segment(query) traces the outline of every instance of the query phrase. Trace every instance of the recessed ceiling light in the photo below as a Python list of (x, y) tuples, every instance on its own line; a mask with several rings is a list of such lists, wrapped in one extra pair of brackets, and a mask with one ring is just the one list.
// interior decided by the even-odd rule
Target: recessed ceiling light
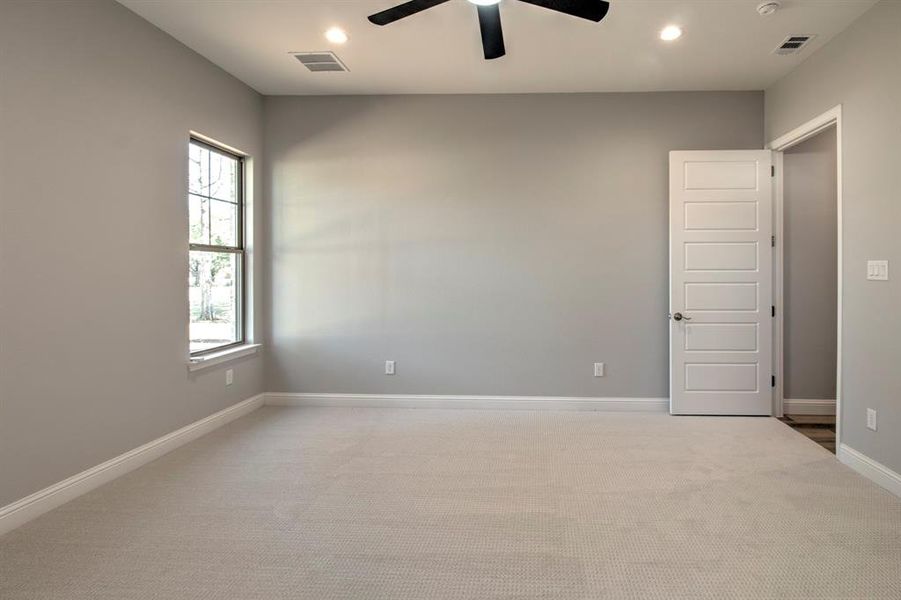
[(660, 39), (666, 41), (672, 41), (678, 39), (682, 34), (681, 28), (675, 25), (669, 25), (661, 30), (660, 35)]
[(484, 6), (488, 6), (497, 4), (501, 1), (499, 0), (469, 0), (472, 4)]
[(325, 36), (328, 41), (333, 43), (340, 44), (347, 43), (348, 37), (345, 31), (340, 28), (336, 27), (332, 27), (325, 32)]

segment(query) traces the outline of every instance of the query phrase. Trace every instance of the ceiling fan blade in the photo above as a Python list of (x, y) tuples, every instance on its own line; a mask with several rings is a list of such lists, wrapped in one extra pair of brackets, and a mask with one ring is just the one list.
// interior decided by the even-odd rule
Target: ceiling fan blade
[(377, 25), (383, 26), (425, 10), (449, 1), (450, 0), (411, 0), (404, 3), (374, 14), (368, 17), (369, 21)]
[(609, 2), (602, 0), (520, 0), (523, 2), (542, 7), (558, 12), (585, 19), (597, 22), (601, 21), (606, 15), (609, 9)]
[(499, 7), (496, 3), (495, 5), (477, 5), (480, 29), (484, 54), (485, 59), (493, 59), (501, 57), (505, 55), (505, 49), (501, 24)]

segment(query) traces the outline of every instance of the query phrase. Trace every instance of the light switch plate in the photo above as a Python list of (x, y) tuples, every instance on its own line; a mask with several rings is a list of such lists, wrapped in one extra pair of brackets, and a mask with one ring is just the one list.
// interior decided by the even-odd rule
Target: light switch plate
[(867, 280), (878, 281), (885, 281), (889, 279), (889, 275), (888, 268), (889, 270), (888, 260), (869, 260), (867, 263)]

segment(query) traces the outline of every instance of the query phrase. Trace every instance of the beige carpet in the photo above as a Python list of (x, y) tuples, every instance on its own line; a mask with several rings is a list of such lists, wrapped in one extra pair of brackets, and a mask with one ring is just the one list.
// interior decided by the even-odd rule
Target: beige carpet
[(452, 598), (643, 599), (704, 598), (901, 598), (901, 501), (837, 463), (833, 455), (774, 419), (670, 417), (663, 415), (570, 412), (287, 408), (266, 407), (0, 538), (0, 599), (38, 599), (313, 599), (418, 600)]

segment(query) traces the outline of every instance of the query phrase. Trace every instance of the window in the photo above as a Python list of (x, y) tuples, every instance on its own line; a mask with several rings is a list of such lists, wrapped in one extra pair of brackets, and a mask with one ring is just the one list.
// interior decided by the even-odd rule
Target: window
[(189, 180), (188, 187), (189, 217), (189, 268), (190, 354), (197, 355), (244, 343), (244, 272), (243, 197), (243, 158), (192, 138), (189, 145)]

